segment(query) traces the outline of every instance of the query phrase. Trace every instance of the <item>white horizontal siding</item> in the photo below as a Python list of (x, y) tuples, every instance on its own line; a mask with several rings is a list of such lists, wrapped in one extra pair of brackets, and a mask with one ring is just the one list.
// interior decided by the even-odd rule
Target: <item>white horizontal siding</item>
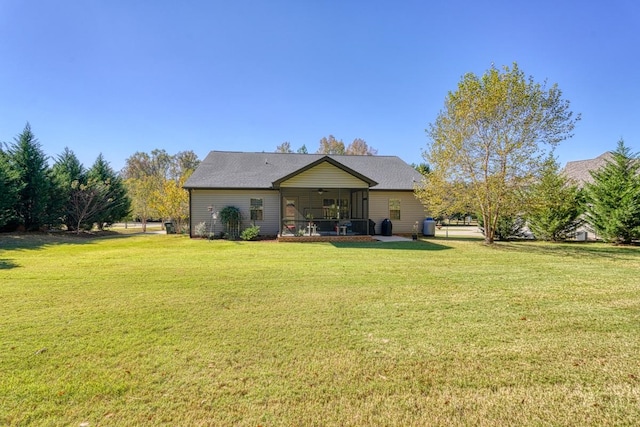
[(376, 223), (375, 230), (378, 235), (381, 231), (381, 224), (384, 219), (389, 218), (389, 199), (400, 199), (400, 220), (391, 220), (392, 224), (392, 231), (394, 234), (401, 233), (412, 233), (415, 222), (419, 221), (419, 230), (422, 230), (422, 222), (425, 218), (425, 212), (424, 207), (417, 199), (412, 191), (397, 192), (391, 191), (370, 191), (369, 199), (370, 205), (370, 219)]
[(368, 184), (356, 177), (328, 163), (320, 163), (320, 164), (293, 177), (281, 183), (280, 187), (319, 188), (368, 188)]
[[(206, 222), (208, 231), (211, 225), (212, 219), (211, 214), (208, 209), (209, 206), (213, 206), (215, 211), (219, 211), (228, 206), (233, 206), (240, 209), (242, 217), (242, 221), (241, 230), (252, 225), (250, 218), (250, 198), (263, 198), (263, 221), (255, 221), (255, 225), (260, 226), (260, 233), (263, 235), (276, 235), (279, 230), (279, 192), (271, 190), (204, 190), (192, 189), (191, 194), (191, 232), (193, 236), (196, 225), (202, 222)], [(219, 220), (215, 224), (216, 231), (222, 231), (222, 226)]]
[[(191, 194), (191, 231), (193, 236), (196, 225), (202, 222), (206, 223), (209, 231), (212, 220), (208, 207), (213, 205), (217, 212), (228, 206), (234, 206), (240, 209), (242, 216), (242, 229), (251, 226), (250, 215), (250, 198), (263, 198), (263, 221), (256, 221), (256, 225), (261, 226), (261, 235), (278, 235), (280, 228), (280, 200), (278, 191), (270, 190), (204, 190), (192, 189)], [(392, 220), (393, 233), (412, 233), (414, 222), (419, 221), (419, 230), (421, 230), (425, 214), (424, 208), (411, 191), (369, 191), (369, 217), (376, 222), (376, 233), (380, 233), (382, 220), (389, 217), (389, 199), (399, 199), (401, 204), (401, 220)], [(322, 196), (302, 191), (294, 193), (298, 199), (300, 210), (309, 203), (307, 196), (310, 194), (314, 197), (327, 197), (330, 193)], [(217, 232), (222, 231), (222, 226), (218, 220), (215, 228)]]

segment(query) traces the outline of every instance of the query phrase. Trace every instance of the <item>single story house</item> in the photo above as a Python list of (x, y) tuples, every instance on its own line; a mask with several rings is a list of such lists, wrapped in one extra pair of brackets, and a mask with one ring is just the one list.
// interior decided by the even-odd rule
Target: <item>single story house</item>
[(419, 172), (396, 156), (367, 156), (211, 151), (183, 186), (190, 194), (190, 233), (193, 238), (196, 225), (205, 223), (208, 230), (221, 231), (222, 227), (216, 214), (226, 206), (239, 207), (242, 217), (242, 229), (254, 224), (260, 226), (261, 235), (354, 235), (381, 234), (383, 220), (390, 219), (393, 233), (411, 233), (416, 222), (422, 223), (425, 217), (424, 207), (414, 195), (414, 186), (423, 179)]

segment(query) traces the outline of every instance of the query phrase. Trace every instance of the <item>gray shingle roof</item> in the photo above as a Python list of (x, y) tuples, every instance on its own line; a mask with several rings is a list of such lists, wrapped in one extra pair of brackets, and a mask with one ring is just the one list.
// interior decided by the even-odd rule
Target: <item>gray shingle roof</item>
[(564, 169), (564, 172), (566, 176), (574, 180), (579, 185), (593, 182), (593, 179), (589, 171), (594, 171), (599, 169), (606, 165), (607, 162), (611, 161), (612, 157), (611, 152), (606, 152), (596, 158), (592, 159), (576, 161), (571, 161), (567, 163)]
[[(325, 155), (319, 154), (252, 153), (243, 152), (211, 151), (183, 186), (187, 188), (209, 189), (213, 188), (238, 189), (248, 188), (255, 189), (272, 189), (272, 183), (305, 167), (311, 163), (322, 159)], [(414, 182), (419, 182), (422, 177), (415, 169), (396, 156), (366, 156), (326, 155), (346, 167), (378, 183), (371, 190), (412, 190)]]

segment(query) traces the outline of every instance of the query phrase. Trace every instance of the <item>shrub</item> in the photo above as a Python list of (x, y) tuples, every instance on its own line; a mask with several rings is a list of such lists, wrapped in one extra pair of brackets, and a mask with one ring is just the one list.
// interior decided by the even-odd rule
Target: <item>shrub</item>
[(196, 235), (203, 238), (207, 237), (207, 227), (206, 222), (201, 222), (195, 226), (195, 235)]
[(497, 226), (495, 232), (497, 238), (504, 241), (519, 238), (526, 238), (525, 225), (525, 221), (522, 217), (518, 216), (501, 216), (498, 220)]
[[(508, 240), (516, 238), (526, 238), (525, 225), (526, 227), (525, 221), (522, 217), (516, 216), (508, 216), (500, 216), (496, 225), (495, 232), (495, 237), (499, 240)], [(478, 224), (484, 235), (484, 224), (482, 215), (478, 215)]]
[(240, 209), (232, 206), (227, 206), (221, 210), (219, 216), (222, 223), (225, 228), (225, 232), (229, 239), (234, 239), (238, 238), (241, 219), (241, 214)]
[(260, 227), (255, 225), (245, 229), (241, 232), (240, 236), (242, 240), (252, 240), (256, 239), (259, 235), (260, 229)]

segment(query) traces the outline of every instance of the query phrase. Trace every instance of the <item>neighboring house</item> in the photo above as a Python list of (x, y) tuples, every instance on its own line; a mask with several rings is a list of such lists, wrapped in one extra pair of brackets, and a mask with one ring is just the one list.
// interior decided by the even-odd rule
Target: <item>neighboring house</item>
[(596, 158), (592, 159), (576, 161), (570, 161), (566, 164), (563, 172), (568, 177), (573, 180), (581, 187), (586, 183), (593, 183), (593, 178), (590, 172), (595, 171), (605, 166), (608, 162), (612, 160), (612, 156), (611, 152), (606, 152)]
[[(563, 173), (580, 187), (584, 187), (585, 184), (594, 182), (591, 172), (599, 170), (612, 160), (612, 152), (606, 152), (593, 159), (574, 161), (569, 161), (565, 166)], [(598, 238), (593, 228), (587, 223), (576, 231), (576, 240), (597, 240)]]
[(365, 156), (269, 153), (256, 153), (211, 151), (183, 186), (190, 193), (190, 230), (193, 237), (196, 224), (206, 223), (208, 229), (223, 230), (220, 221), (213, 222), (213, 214), (228, 206), (239, 207), (243, 218), (242, 229), (255, 223), (263, 235), (293, 235), (301, 231), (315, 235), (370, 235), (370, 220), (375, 222), (375, 233), (380, 234), (382, 221), (390, 218), (393, 233), (411, 233), (415, 222), (425, 220), (424, 208), (414, 195), (414, 186), (423, 177), (413, 168), (396, 156)]

